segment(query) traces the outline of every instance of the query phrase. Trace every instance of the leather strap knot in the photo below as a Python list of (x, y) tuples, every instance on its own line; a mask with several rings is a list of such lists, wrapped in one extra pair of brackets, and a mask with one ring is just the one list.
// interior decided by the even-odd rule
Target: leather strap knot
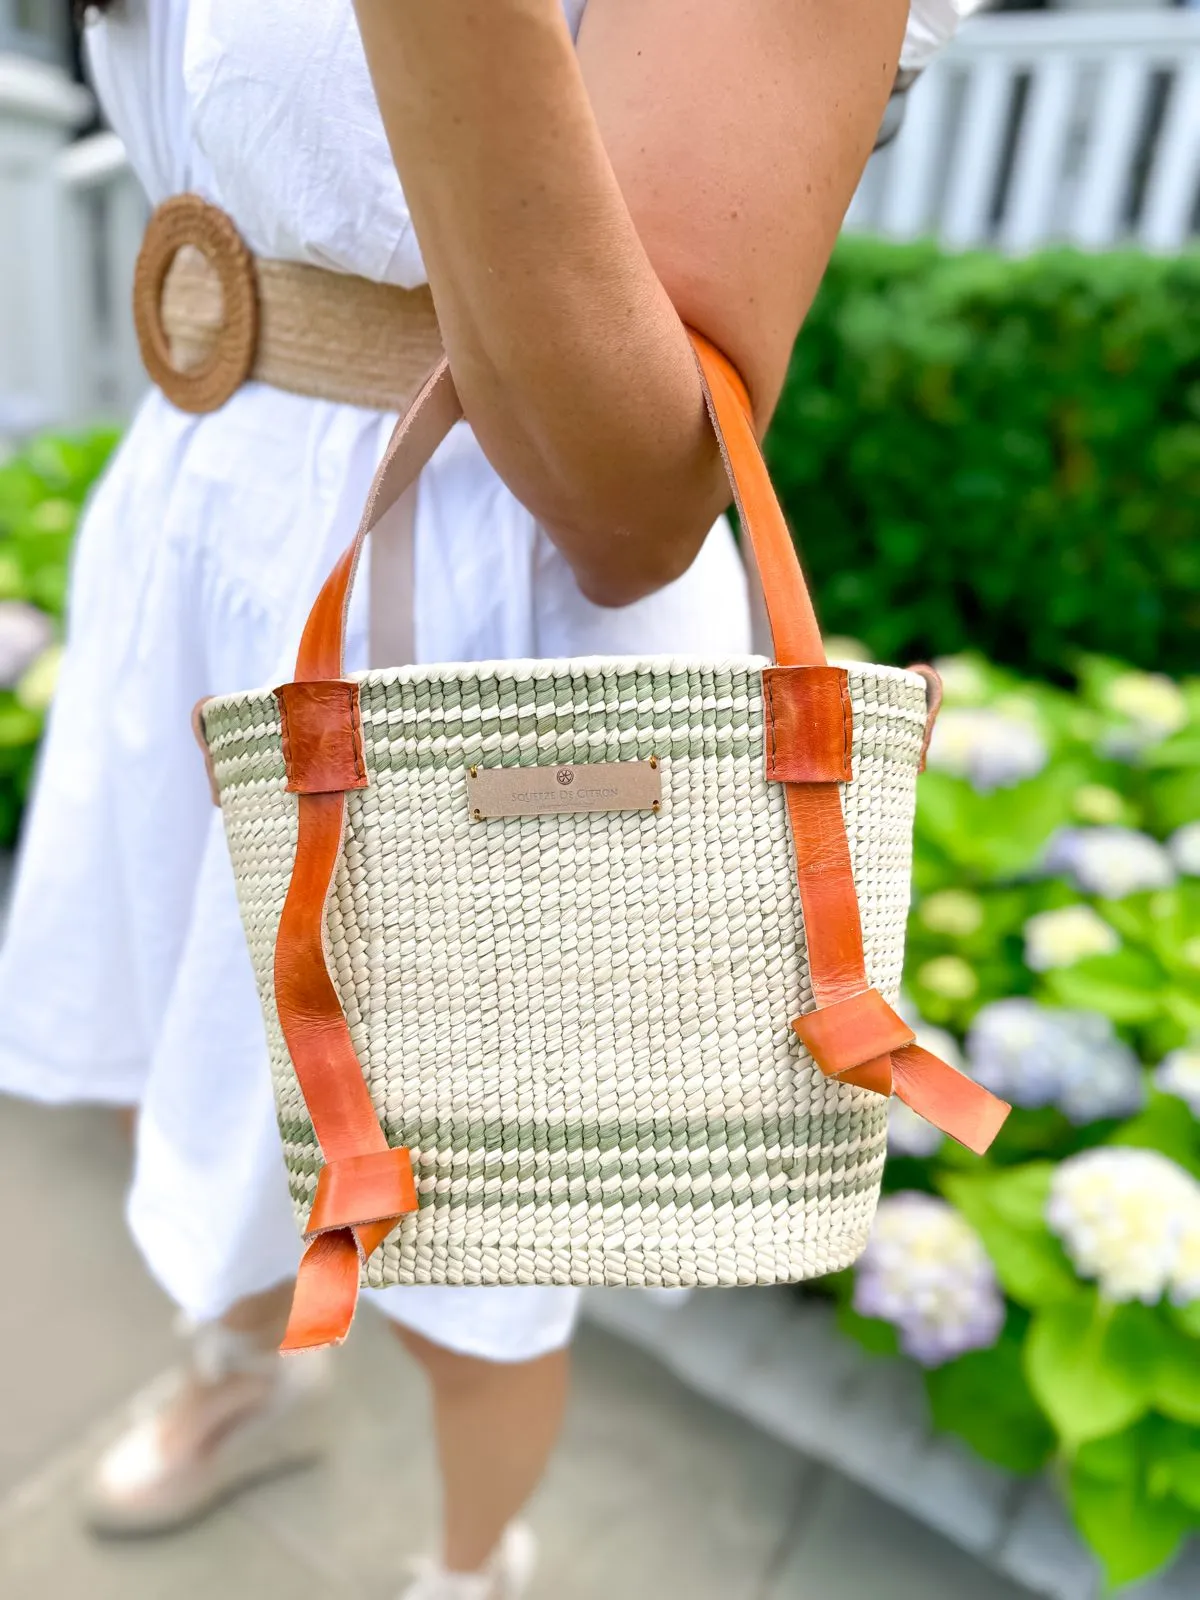
[(287, 1330), (281, 1348), (285, 1353), (343, 1342), (351, 1324), (358, 1296), (360, 1267), (404, 1217), (416, 1211), (419, 1205), (409, 1150), (385, 1148), (329, 1161), (321, 1170), (305, 1233), (308, 1247), (302, 1259)]
[(875, 990), (869, 989), (795, 1019), (792, 1026), (821, 1071), (836, 1080), (889, 1097), (893, 1094), (942, 1131), (979, 1155), (988, 1149), (1009, 1113), (1009, 1105), (917, 1044), (912, 1030)]
[(359, 1156), (351, 1156), (326, 1164), (320, 1173), (304, 1237), (310, 1241), (321, 1234), (343, 1228), (364, 1229), (373, 1224), (387, 1223), (389, 1231), (406, 1215), (419, 1209), (410, 1154), (406, 1148), (392, 1148)]

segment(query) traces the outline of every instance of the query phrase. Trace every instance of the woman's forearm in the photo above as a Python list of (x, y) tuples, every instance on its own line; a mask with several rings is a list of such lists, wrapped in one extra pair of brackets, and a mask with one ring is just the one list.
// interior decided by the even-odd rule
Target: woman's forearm
[(380, 108), (423, 250), (447, 349), (467, 415), (498, 474), (546, 527), (571, 564), (585, 593), (603, 603), (626, 603), (685, 571), (727, 495), (687, 336), (638, 236), (604, 149), (558, 0), (355, 0)]
[(681, 316), (724, 350), (745, 378), (761, 426), (769, 419), (794, 341), (872, 146), (895, 75), (909, 0), (588, 0), (576, 54), (556, 0), (355, 0), (381, 111), (423, 249), (450, 358), (468, 415), (499, 474), (545, 525), (591, 597), (620, 604), (658, 587), (688, 566), (727, 495)]

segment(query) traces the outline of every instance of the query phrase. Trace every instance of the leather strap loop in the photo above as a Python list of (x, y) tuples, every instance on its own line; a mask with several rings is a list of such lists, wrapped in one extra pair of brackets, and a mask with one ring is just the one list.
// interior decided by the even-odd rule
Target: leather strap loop
[(764, 730), (767, 780), (781, 782), (823, 782), (844, 783), (852, 781), (853, 717), (847, 670), (833, 667), (774, 667), (763, 670)]

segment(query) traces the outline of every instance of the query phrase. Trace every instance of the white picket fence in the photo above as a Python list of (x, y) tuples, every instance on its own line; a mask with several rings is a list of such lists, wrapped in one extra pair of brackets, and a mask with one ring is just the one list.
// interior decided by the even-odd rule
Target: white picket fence
[(952, 249), (989, 243), (1018, 254), (1050, 242), (1066, 242), (1097, 250), (1125, 241), (1156, 251), (1178, 251), (1196, 234), (1200, 199), (1200, 11), (1179, 11), (1011, 13), (980, 18), (967, 26), (955, 47), (915, 86), (900, 139), (871, 163), (847, 220), (847, 227), (903, 239), (933, 236)]
[[(972, 19), (955, 45), (915, 86), (901, 136), (872, 161), (846, 221), (849, 229), (903, 239), (931, 236), (954, 250), (985, 244), (1016, 254), (1056, 241), (1099, 250), (1124, 242), (1161, 252), (1178, 251), (1200, 232), (1200, 11), (1139, 10), (1006, 13)], [(89, 115), (88, 97), (47, 66), (0, 55), (0, 437), (46, 421), (69, 422), (127, 413), (145, 385), (127, 302), (146, 206), (116, 136), (103, 133), (72, 144), (73, 131)]]

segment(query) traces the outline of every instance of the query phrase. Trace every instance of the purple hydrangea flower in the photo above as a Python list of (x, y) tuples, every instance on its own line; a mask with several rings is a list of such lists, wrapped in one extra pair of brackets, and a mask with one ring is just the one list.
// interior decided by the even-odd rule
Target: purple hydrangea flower
[(916, 1192), (893, 1195), (881, 1201), (872, 1234), (857, 1269), (853, 1307), (862, 1315), (889, 1321), (899, 1330), (902, 1350), (924, 1366), (938, 1366), (968, 1351), (993, 1346), (1005, 1321), (1005, 1306), (992, 1265), (978, 1235), (952, 1207), (940, 1199)]
[(1049, 1009), (1030, 999), (1017, 997), (991, 1003), (978, 1013), (966, 1040), (970, 1074), (986, 1088), (1025, 1109), (1056, 1105), (1078, 1126), (1104, 1118), (1130, 1115), (1145, 1103), (1146, 1084), (1137, 1056), (1117, 1036), (1110, 1020), (1097, 1012)]
[(1119, 899), (1136, 892), (1172, 887), (1176, 879), (1176, 869), (1166, 849), (1150, 836), (1133, 829), (1115, 826), (1061, 829), (1050, 841), (1043, 860), (1043, 868), (1050, 875), (1062, 874), (1072, 879), (1080, 891), (1109, 899)]
[(977, 791), (984, 793), (1013, 786), (1042, 772), (1049, 758), (1049, 749), (1040, 731), (1032, 722), (989, 708), (952, 707), (942, 712), (937, 722), (928, 756), (930, 767), (967, 779)]
[(14, 688), (37, 658), (47, 649), (53, 638), (53, 624), (44, 613), (21, 601), (0, 601), (0, 691)]

